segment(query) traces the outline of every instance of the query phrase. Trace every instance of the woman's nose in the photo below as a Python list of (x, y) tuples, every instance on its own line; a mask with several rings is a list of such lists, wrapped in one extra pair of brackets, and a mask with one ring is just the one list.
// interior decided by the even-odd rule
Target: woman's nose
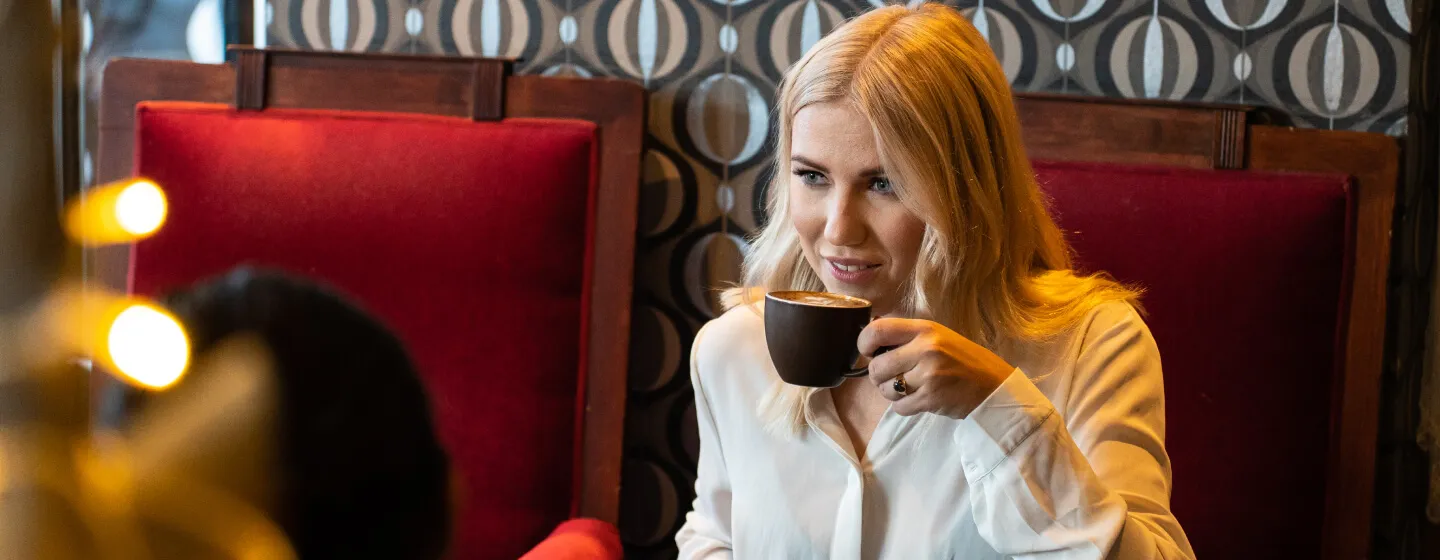
[(829, 202), (824, 235), (826, 242), (834, 246), (854, 246), (863, 243), (868, 235), (865, 221), (863, 201), (858, 201), (841, 189), (835, 189), (832, 198)]

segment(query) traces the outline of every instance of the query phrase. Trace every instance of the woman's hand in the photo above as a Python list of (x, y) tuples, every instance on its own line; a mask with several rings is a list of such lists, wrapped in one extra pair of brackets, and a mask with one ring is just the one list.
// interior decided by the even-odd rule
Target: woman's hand
[[(944, 326), (928, 320), (883, 318), (871, 322), (861, 334), (858, 341), (859, 351), (866, 356), (874, 356), (869, 365), (869, 380), (876, 385), (885, 397), (894, 402), (891, 409), (904, 417), (926, 411), (957, 419), (964, 419), (989, 396), (1015, 369), (1002, 358)], [(901, 379), (906, 390), (903, 396), (895, 388), (897, 378)], [(874, 354), (881, 348), (890, 348), (879, 355)]]

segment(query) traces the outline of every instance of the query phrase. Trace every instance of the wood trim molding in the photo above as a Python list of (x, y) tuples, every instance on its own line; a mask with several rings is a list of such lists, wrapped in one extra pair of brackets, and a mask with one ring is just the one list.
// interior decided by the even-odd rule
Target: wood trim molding
[(1327, 485), (1322, 540), (1326, 560), (1360, 560), (1369, 558), (1377, 444), (1380, 422), (1380, 388), (1384, 363), (1392, 226), (1398, 180), (1400, 147), (1397, 139), (1380, 134), (1344, 131), (1325, 131), (1272, 126), (1253, 126), (1248, 167), (1255, 170), (1336, 173), (1349, 174), (1355, 182), (1354, 251), (1348, 321), (1343, 345), (1344, 375), (1334, 383), (1335, 405), (1330, 442), (1332, 446), (1326, 474)]
[(1120, 163), (1138, 163), (1214, 169), (1242, 169), (1248, 143), (1248, 126), (1261, 113), (1257, 107), (1238, 105), (1184, 103), (1149, 100), (1130, 100), (1035, 93), (1016, 93), (1015, 99), (1025, 133), (1027, 151), (1032, 158), (1044, 160), (1077, 160)]
[(1214, 144), (1213, 149), (1215, 169), (1243, 169), (1245, 165), (1245, 155), (1248, 143), (1248, 137), (1246, 123), (1246, 112), (1239, 110), (1225, 109), (1214, 112), (1215, 123)]
[(232, 106), (241, 111), (256, 111), (265, 109), (268, 72), (268, 56), (265, 51), (252, 49), (234, 50), (236, 56), (234, 65), (236, 74), (234, 102)]
[[(589, 371), (623, 371), (628, 367), (634, 258), (641, 168), (637, 165), (618, 170), (604, 167), (611, 161), (641, 161), (642, 145), (631, 140), (643, 136), (647, 110), (643, 96), (635, 95), (638, 84), (616, 80), (601, 81), (545, 78), (536, 76), (517, 76), (509, 81), (507, 115), (594, 120), (600, 124), (601, 178), (596, 202), (597, 230), (609, 230), (596, 244), (591, 293), (591, 339), (588, 349)], [(578, 515), (599, 518), (613, 523), (618, 521), (627, 385), (594, 383), (587, 385), (586, 410), (587, 417), (582, 452), (588, 464), (581, 487)], [(595, 325), (610, 325), (609, 329), (596, 329)], [(607, 99), (599, 104), (594, 99)]]
[(505, 115), (506, 83), (512, 72), (513, 65), (510, 61), (496, 60), (474, 60), (472, 70), (472, 96), (470, 116), (473, 120), (499, 120)]
[(505, 117), (507, 84), (513, 73), (514, 59), (392, 55), (377, 55), (347, 52), (263, 49), (236, 44), (228, 49), (235, 59), (236, 85), (232, 103), (239, 110), (261, 110), (271, 106), (284, 107), (368, 111), (416, 112), (465, 117), (480, 121), (499, 120)]

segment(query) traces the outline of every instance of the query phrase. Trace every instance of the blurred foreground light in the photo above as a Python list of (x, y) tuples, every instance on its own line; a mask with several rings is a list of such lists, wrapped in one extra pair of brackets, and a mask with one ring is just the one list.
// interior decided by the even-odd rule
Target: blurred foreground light
[(117, 197), (115, 208), (116, 219), (123, 230), (136, 236), (146, 236), (156, 231), (164, 223), (167, 212), (167, 202), (163, 193), (152, 181), (138, 181), (124, 188)]
[(109, 324), (106, 340), (106, 348), (111, 362), (119, 373), (136, 383), (151, 389), (165, 389), (177, 382), (188, 367), (190, 351), (188, 339), (179, 321), (165, 311), (148, 304), (137, 303), (123, 309)]
[(190, 363), (190, 342), (184, 327), (177, 318), (154, 302), (139, 297), (113, 293), (102, 288), (65, 284), (53, 291), (30, 323), (35, 326), (23, 333), (25, 359), (36, 366), (51, 367), (64, 362), (90, 371), (97, 370), (114, 375), (137, 387), (154, 390), (165, 389), (176, 383), (184, 374)]
[(154, 182), (143, 179), (130, 179), (111, 183), (93, 188), (67, 205), (65, 224), (67, 233), (72, 239), (88, 246), (127, 243), (142, 239), (154, 233), (164, 224), (168, 213), (168, 203), (164, 193)]

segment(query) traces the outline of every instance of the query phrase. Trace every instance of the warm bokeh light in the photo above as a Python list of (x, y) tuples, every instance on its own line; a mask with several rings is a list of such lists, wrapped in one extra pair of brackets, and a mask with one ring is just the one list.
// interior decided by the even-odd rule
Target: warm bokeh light
[(67, 206), (65, 224), (67, 232), (72, 239), (90, 246), (129, 243), (151, 235), (163, 225), (168, 213), (168, 202), (162, 189), (154, 182), (144, 179), (128, 179), (107, 184), (88, 189), (82, 196), (70, 201)]
[(182, 326), (173, 316), (159, 308), (138, 302), (121, 311), (110, 323), (106, 340), (106, 346), (111, 362), (120, 374), (143, 386), (154, 389), (165, 389), (178, 381), (185, 371), (189, 361), (189, 342)]
[(121, 228), (138, 237), (149, 235), (158, 229), (165, 221), (167, 210), (167, 202), (161, 189), (152, 182), (142, 180), (125, 187), (118, 196), (115, 205), (115, 216)]
[(132, 511), (135, 488), (135, 477), (133, 471), (133, 459), (128, 452), (128, 443), (119, 434), (98, 429), (91, 437), (75, 442), (72, 456), (78, 481), (83, 490), (83, 494), (93, 509), (112, 515), (128, 514)]
[(23, 359), (37, 367), (54, 367), (65, 364), (91, 371), (98, 371), (114, 375), (133, 385), (152, 390), (169, 388), (183, 376), (190, 360), (190, 344), (184, 326), (171, 314), (155, 303), (144, 298), (112, 292), (97, 286), (84, 287), (70, 283), (59, 287), (49, 295), (30, 321), (33, 326), (22, 334), (26, 342), (22, 350)]

